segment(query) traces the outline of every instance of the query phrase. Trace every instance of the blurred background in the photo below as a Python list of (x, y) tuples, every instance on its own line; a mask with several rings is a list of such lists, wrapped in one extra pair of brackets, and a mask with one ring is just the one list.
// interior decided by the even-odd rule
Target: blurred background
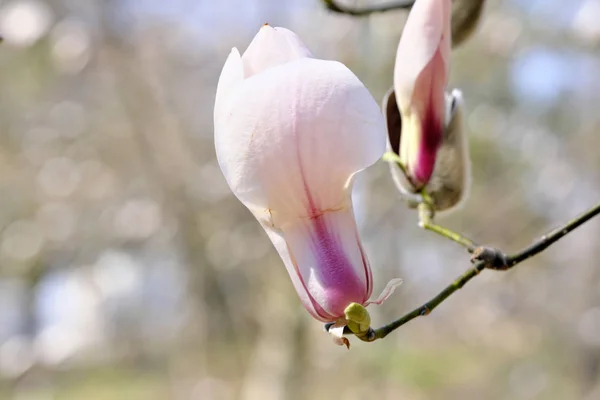
[[(600, 399), (600, 219), (593, 220), (540, 255), (506, 273), (485, 272), (426, 318), (414, 320), (383, 340), (368, 344), (353, 339), (351, 351), (336, 346), (300, 304), (282, 263), (258, 223), (231, 194), (214, 159), (212, 115), (214, 96), (221, 68), (232, 46), (243, 51), (264, 22), (293, 29), (319, 58), (341, 60), (353, 70), (379, 100), (390, 86), (396, 47), (406, 16), (403, 10), (358, 19), (325, 11), (318, 0), (0, 0), (0, 147), (0, 400), (241, 399), (245, 400), (314, 399)], [(479, 241), (512, 252), (600, 200), (600, 0), (489, 0), (476, 35), (453, 53), (451, 86), (464, 90), (473, 166), (472, 193), (462, 209), (438, 221)], [(354, 193), (360, 231), (375, 274), (375, 294), (394, 276), (405, 282), (383, 306), (370, 308), (376, 326), (386, 323), (426, 301), (470, 265), (463, 249), (417, 227), (417, 216), (401, 204), (385, 165), (378, 164), (359, 176)], [(349, 0), (348, 5), (368, 4)]]

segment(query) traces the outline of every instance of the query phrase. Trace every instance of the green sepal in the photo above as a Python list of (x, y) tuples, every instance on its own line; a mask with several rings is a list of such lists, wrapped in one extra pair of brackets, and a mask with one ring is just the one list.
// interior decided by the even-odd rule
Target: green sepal
[(359, 336), (363, 336), (368, 333), (370, 328), (371, 320), (370, 316), (367, 310), (363, 305), (356, 303), (352, 303), (347, 306), (344, 312), (348, 327), (355, 335)]

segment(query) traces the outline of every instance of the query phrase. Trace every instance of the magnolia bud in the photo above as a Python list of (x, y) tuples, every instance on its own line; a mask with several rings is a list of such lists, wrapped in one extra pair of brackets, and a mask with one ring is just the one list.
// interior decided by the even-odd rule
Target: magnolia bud
[[(435, 211), (447, 211), (459, 204), (466, 196), (470, 180), (470, 164), (467, 138), (462, 125), (463, 101), (461, 91), (453, 90), (450, 94), (446, 93), (445, 98), (446, 111), (442, 142), (437, 152), (434, 169), (431, 177), (424, 189), (432, 200)], [(385, 116), (388, 136), (388, 150), (398, 155), (402, 136), (402, 119), (396, 101), (394, 90), (392, 88), (384, 97), (382, 108)], [(397, 163), (390, 163), (390, 168), (393, 179), (400, 192), (407, 198), (411, 199), (418, 190), (411, 182)], [(418, 204), (414, 201), (410, 205), (414, 207)]]

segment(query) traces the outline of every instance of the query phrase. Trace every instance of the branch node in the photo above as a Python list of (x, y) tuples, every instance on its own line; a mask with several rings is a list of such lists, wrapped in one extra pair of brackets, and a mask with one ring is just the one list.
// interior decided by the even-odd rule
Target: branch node
[(371, 342), (375, 340), (376, 340), (376, 333), (375, 331), (371, 326), (366, 333), (361, 335), (354, 335), (356, 336), (361, 340), (367, 342)]
[(478, 261), (482, 261), (485, 265), (485, 268), (495, 270), (505, 270), (509, 268), (509, 265), (507, 257), (503, 252), (495, 248), (483, 246), (480, 246), (473, 251), (471, 258), (471, 262), (474, 263)]

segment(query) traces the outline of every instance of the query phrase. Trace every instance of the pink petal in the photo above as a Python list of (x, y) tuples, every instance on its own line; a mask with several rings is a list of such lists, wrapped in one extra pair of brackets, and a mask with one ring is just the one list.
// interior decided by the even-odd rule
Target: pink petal
[(384, 289), (380, 295), (374, 300), (367, 301), (364, 305), (366, 306), (372, 304), (380, 305), (390, 297), (394, 292), (397, 287), (402, 284), (403, 280), (399, 278), (396, 278), (389, 281)]
[(451, 4), (450, 0), (418, 0), (409, 14), (398, 48), (394, 76), (394, 86), (396, 98), (402, 117), (403, 128), (399, 155), (406, 166), (413, 186), (418, 190), (427, 184), (432, 175), (436, 161), (437, 153), (443, 138), (445, 107), (444, 94), (448, 80), (451, 31), (450, 26), (450, 18)]
[(382, 114), (376, 102), (355, 75), (340, 63), (306, 58), (271, 68), (245, 81), (236, 92), (226, 124), (214, 127), (218, 161), (233, 192), (248, 207), (273, 210), (274, 225), (280, 226), (288, 217), (307, 217), (311, 204), (322, 210), (338, 208), (346, 204), (353, 174), (377, 162), (385, 149), (385, 129)]
[(449, 64), (451, 40), (450, 20), (451, 0), (417, 0), (409, 15), (400, 40), (397, 52), (394, 74), (394, 85), (397, 99), (401, 109), (408, 108), (414, 92), (417, 79), (425, 67), (430, 63), (434, 56), (439, 51), (442, 67), (437, 73), (443, 73), (443, 87), (446, 86), (449, 73)]
[(319, 308), (315, 308), (315, 304), (309, 295), (300, 277), (295, 271), (294, 264), (290, 256), (289, 251), (281, 230), (276, 229), (270, 225), (263, 214), (262, 216), (260, 212), (254, 212), (254, 214), (261, 223), (267, 234), (284, 263), (289, 274), (293, 285), (302, 303), (308, 312), (316, 319), (323, 321), (330, 321), (334, 318), (329, 315), (323, 310)]
[(306, 291), (313, 306), (323, 321), (333, 321), (343, 317), (345, 308), (352, 302), (364, 304), (372, 293), (372, 277), (370, 267), (359, 238), (351, 207), (338, 210), (321, 212), (310, 218), (300, 218), (281, 226), (292, 262), (292, 270), (288, 268), (288, 272), (298, 275)]
[(414, 184), (418, 188), (428, 182), (435, 167), (437, 152), (442, 142), (445, 122), (445, 92), (446, 78), (440, 52), (438, 51), (417, 78), (411, 102), (411, 108), (409, 112), (404, 114), (407, 122), (406, 127), (402, 135), (400, 150), (400, 155), (408, 169)]
[(264, 25), (247, 48), (242, 57), (246, 78), (262, 72), (268, 68), (306, 57), (312, 57), (311, 53), (302, 42), (295, 33), (285, 28)]

